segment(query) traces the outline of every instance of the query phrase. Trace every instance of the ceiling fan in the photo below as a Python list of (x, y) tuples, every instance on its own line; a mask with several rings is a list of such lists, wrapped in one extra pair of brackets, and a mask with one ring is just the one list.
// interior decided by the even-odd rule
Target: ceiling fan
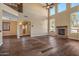
[(55, 3), (46, 3), (42, 6), (48, 9), (51, 8), (53, 8), (54, 4)]

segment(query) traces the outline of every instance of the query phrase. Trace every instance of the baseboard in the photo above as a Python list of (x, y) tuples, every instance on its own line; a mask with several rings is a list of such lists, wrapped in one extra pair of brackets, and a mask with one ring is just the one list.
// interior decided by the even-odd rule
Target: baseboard
[(31, 35), (31, 37), (38, 37), (43, 36), (47, 36), (49, 34), (44, 34), (46, 35)]
[(43, 37), (50, 36), (48, 35), (42, 35), (40, 36), (34, 36), (31, 38), (36, 38)]

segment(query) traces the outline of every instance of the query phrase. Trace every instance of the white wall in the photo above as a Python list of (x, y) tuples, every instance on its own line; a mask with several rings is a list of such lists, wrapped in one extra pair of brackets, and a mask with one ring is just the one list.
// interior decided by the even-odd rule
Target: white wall
[(40, 20), (40, 18), (38, 22), (38, 20), (32, 20), (31, 23), (33, 27), (31, 27), (31, 36), (33, 37), (34, 36), (38, 36), (47, 35), (47, 20)]
[(34, 36), (38, 36), (47, 35), (47, 20), (45, 20), (47, 16), (47, 12), (45, 8), (42, 7), (39, 3), (37, 4), (33, 3), (35, 4), (31, 3), (27, 4), (29, 3), (25, 4), (23, 4), (23, 12), (25, 16), (28, 16), (28, 20), (26, 17), (27, 20), (31, 21), (31, 36), (33, 37)]

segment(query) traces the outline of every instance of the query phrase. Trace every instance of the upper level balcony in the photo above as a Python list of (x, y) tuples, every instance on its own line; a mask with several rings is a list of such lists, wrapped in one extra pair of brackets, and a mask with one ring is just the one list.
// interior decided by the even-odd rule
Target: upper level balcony
[(6, 5), (17, 11), (22, 13), (23, 11), (23, 4), (21, 3), (3, 3)]

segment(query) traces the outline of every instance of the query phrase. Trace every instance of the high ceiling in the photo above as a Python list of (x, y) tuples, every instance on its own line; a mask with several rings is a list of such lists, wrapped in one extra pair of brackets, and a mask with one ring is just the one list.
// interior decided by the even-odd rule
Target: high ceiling
[(47, 11), (46, 7), (51, 5), (51, 3), (49, 4), (48, 2), (48, 5), (44, 3), (22, 3), (24, 4), (20, 3), (9, 3), (5, 4), (16, 10), (23, 13), (26, 19), (26, 16), (30, 18), (37, 18), (38, 20), (38, 17), (42, 19), (45, 19), (47, 16)]
[(41, 5), (46, 8), (48, 9), (53, 7), (55, 4), (56, 3), (42, 3)]
[[(4, 3), (7, 5), (12, 8), (16, 10), (16, 11), (23, 12), (23, 3)], [(52, 8), (54, 5), (54, 3), (40, 3), (41, 6), (47, 8)]]

